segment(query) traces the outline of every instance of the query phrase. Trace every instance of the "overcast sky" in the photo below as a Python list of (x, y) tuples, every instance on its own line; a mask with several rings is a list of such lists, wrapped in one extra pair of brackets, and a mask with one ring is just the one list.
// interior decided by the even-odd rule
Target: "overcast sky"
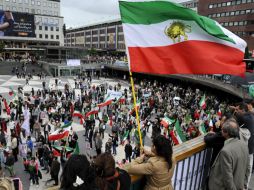
[[(92, 23), (104, 21), (116, 18), (120, 18), (118, 4), (118, 0), (61, 0), (61, 15), (64, 16), (64, 22), (66, 23), (67, 27), (67, 28), (72, 27), (76, 27), (81, 26)], [(185, 0), (174, 0), (172, 1), (178, 2), (187, 1)]]

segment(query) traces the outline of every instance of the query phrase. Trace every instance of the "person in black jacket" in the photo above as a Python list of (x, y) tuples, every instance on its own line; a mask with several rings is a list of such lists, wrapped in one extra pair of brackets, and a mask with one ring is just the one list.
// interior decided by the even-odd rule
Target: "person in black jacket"
[(52, 162), (50, 171), (51, 177), (55, 182), (54, 186), (55, 184), (57, 187), (58, 183), (58, 177), (60, 169), (60, 164), (57, 158), (58, 157), (54, 157)]
[(125, 171), (121, 169), (117, 168), (115, 168), (115, 161), (112, 155), (107, 153), (103, 153), (98, 156), (94, 161), (94, 166), (96, 174), (96, 178), (95, 181), (97, 186), (99, 190), (129, 190), (130, 188), (131, 183), (131, 179), (128, 173)]
[(72, 155), (69, 159), (64, 166), (61, 178), (61, 181), (60, 190), (98, 190), (98, 189), (95, 184), (95, 171), (93, 167), (90, 164), (86, 156), (84, 155)]
[(131, 162), (132, 150), (132, 146), (131, 146), (129, 141), (127, 141), (127, 144), (125, 146), (125, 155), (127, 161), (128, 159), (130, 163)]
[(247, 173), (248, 177), (247, 183), (245, 188), (248, 189), (249, 187), (249, 182), (250, 182), (253, 165), (254, 146), (254, 114), (248, 108), (248, 104), (244, 103), (242, 103), (235, 107), (232, 106), (231, 108), (235, 109), (234, 110), (235, 115), (240, 127), (248, 129), (251, 135), (248, 141), (249, 154), (249, 158), (248, 175)]

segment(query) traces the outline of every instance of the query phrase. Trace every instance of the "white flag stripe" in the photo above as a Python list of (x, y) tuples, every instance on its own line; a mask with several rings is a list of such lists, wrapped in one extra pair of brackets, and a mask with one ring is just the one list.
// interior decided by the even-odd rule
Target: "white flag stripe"
[[(177, 37), (175, 40), (175, 44), (165, 33), (166, 28), (170, 26), (175, 20), (170, 20), (159, 23), (149, 25), (137, 24), (123, 24), (125, 34), (126, 44), (130, 47), (150, 47), (167, 46), (177, 44)], [(207, 33), (201, 28), (193, 21), (186, 21), (183, 20), (179, 21), (186, 25), (191, 26), (191, 31), (186, 30), (185, 32), (188, 37), (188, 41), (207, 41), (226, 45), (231, 47), (236, 48), (243, 52), (245, 52), (244, 44), (246, 44), (243, 40), (231, 32), (227, 30), (222, 27), (221, 28), (225, 34), (226, 34), (236, 42), (236, 44), (223, 40), (217, 38)], [(184, 40), (184, 36), (181, 36), (181, 42), (185, 41)]]

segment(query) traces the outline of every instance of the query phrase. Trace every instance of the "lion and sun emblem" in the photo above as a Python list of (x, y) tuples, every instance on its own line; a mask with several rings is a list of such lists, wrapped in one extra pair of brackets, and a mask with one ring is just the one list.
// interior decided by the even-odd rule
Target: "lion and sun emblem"
[(184, 42), (188, 40), (188, 35), (185, 33), (190, 33), (191, 31), (191, 26), (189, 25), (187, 25), (182, 22), (178, 21), (174, 21), (174, 22), (165, 28), (164, 32), (167, 37), (171, 39), (172, 39), (173, 43), (179, 42), (178, 43), (182, 41), (182, 37)]

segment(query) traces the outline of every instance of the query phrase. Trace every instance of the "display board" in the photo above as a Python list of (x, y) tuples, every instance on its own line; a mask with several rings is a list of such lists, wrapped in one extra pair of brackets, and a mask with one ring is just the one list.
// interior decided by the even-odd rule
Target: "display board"
[(31, 37), (31, 38), (35, 37), (35, 26), (34, 15), (27, 13), (23, 13), (7, 11), (0, 10), (0, 37), (2, 36), (6, 36), (25, 37)]

